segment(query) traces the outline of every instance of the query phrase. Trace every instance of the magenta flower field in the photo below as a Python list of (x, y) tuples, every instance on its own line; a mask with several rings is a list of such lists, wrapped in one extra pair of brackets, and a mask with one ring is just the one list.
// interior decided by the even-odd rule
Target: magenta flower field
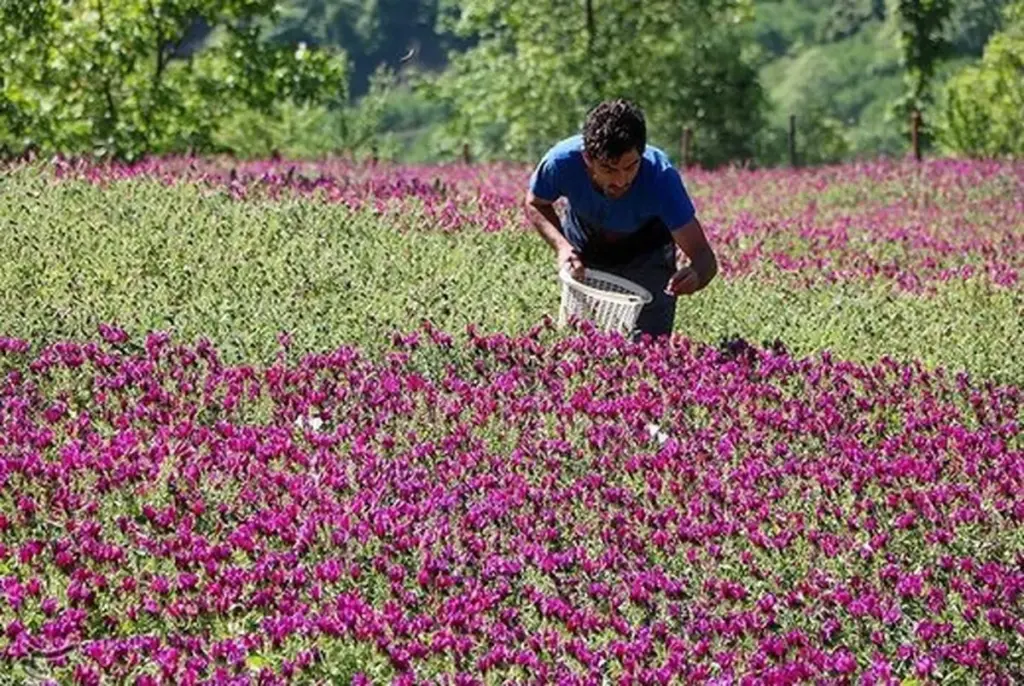
[(1024, 460), (1019, 423), (1024, 402), (1019, 388), (983, 384), (883, 361), (871, 368), (834, 360), (798, 361), (781, 352), (639, 344), (584, 331), (546, 347), (542, 332), (520, 338), (473, 336), (469, 370), (429, 374), (453, 344), (429, 327), (400, 338), (386, 361), (371, 364), (351, 348), (305, 357), (297, 366), (224, 366), (211, 345), (182, 346), (156, 333), (131, 347), (122, 332), (106, 328), (92, 343), (53, 345), (32, 358), (18, 340), (5, 340), (1, 485), (11, 506), (0, 522), (6, 668), (93, 683), (109, 678), (141, 683), (268, 683), (309, 679), (418, 683), (443, 672), (454, 683), (601, 683), (602, 675), (622, 683), (725, 682), (776, 683), (853, 678), (879, 683), (946, 678), (1008, 684), (1023, 676)]
[[(522, 167), (404, 167), (276, 162), (245, 163), (181, 158), (102, 167), (57, 160), (39, 177), (14, 169), (0, 204), (3, 306), (0, 340), (0, 684), (566, 684), (1024, 684), (1024, 387), (1019, 376), (1024, 255), (1024, 165), (936, 160), (920, 166), (886, 162), (807, 170), (688, 172), (686, 178), (723, 266), (720, 280), (682, 309), (680, 332), (670, 340), (632, 342), (582, 323), (556, 330), (546, 276), (552, 258), (521, 220)], [(270, 338), (274, 354), (240, 361), (233, 353)], [(840, 338), (849, 356), (815, 344)], [(463, 271), (459, 261), (488, 256)]]

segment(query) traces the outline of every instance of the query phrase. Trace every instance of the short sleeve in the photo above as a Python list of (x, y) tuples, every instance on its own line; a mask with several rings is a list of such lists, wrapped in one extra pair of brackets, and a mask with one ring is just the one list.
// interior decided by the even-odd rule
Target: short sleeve
[(533, 195), (544, 200), (553, 202), (563, 195), (557, 165), (550, 154), (543, 158), (534, 171), (530, 179), (529, 188)]
[(672, 167), (668, 167), (661, 172), (660, 195), (662, 199), (661, 218), (669, 229), (674, 231), (692, 220), (696, 216), (695, 208), (679, 173)]

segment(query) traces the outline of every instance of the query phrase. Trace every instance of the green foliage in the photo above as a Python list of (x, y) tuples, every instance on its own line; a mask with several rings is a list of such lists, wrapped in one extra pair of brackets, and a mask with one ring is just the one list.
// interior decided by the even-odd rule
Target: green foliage
[[(798, 165), (809, 165), (835, 163), (845, 159), (850, 153), (851, 145), (847, 131), (842, 122), (832, 117), (824, 107), (817, 105), (802, 110), (796, 119), (796, 156)], [(788, 142), (788, 120), (785, 128), (778, 126), (767, 127), (758, 140), (759, 146), (757, 158), (765, 167), (789, 163)]]
[[(846, 0), (837, 4), (820, 0), (759, 0), (755, 6), (755, 20), (750, 28), (748, 40), (756, 44), (759, 75), (773, 105), (769, 128), (760, 136), (759, 164), (776, 164), (785, 161), (785, 131), (789, 113), (800, 117), (800, 136), (812, 110), (817, 110), (841, 125), (848, 148), (845, 158), (904, 154), (909, 144), (908, 117), (902, 109), (893, 112), (893, 104), (907, 95), (901, 36), (905, 26), (898, 16), (897, 5), (879, 0)], [(947, 76), (982, 54), (982, 47), (1000, 24), (999, 9), (1006, 0), (956, 0), (941, 32), (950, 47), (944, 58), (935, 62), (931, 85), (940, 92)]]
[[(901, 62), (904, 68), (906, 89), (903, 95), (893, 103), (892, 114), (905, 130), (909, 127), (910, 113), (916, 110), (923, 115), (928, 113), (934, 101), (931, 85), (937, 66), (941, 60), (950, 55), (950, 43), (945, 32), (945, 28), (953, 7), (953, 0), (893, 0), (899, 29), (899, 45), (902, 51)], [(930, 119), (922, 115), (919, 137), (922, 147), (927, 147), (931, 138)]]
[(827, 11), (824, 22), (818, 28), (818, 40), (823, 43), (833, 42), (852, 36), (869, 22), (885, 19), (884, 3), (879, 0), (842, 0), (832, 5)]
[[(790, 114), (796, 114), (801, 153), (808, 163), (833, 161), (855, 155), (881, 152), (898, 153), (905, 145), (899, 130), (885, 122), (887, 99), (898, 97), (901, 88), (898, 51), (893, 43), (889, 25), (873, 20), (864, 29), (841, 41), (808, 47), (795, 56), (776, 59), (761, 70), (763, 82), (772, 95), (774, 113), (771, 119), (772, 138), (777, 139), (782, 147), (769, 145), (764, 155), (758, 155), (765, 165), (785, 161), (785, 132)], [(823, 144), (820, 150), (811, 149)]]
[[(652, 114), (652, 141), (675, 153), (684, 125), (695, 127), (694, 151), (705, 165), (754, 156), (760, 166), (785, 162), (787, 116), (797, 114), (805, 161), (878, 154), (901, 154), (906, 148), (908, 91), (902, 87), (901, 36), (909, 30), (894, 0), (755, 0), (752, 21), (731, 23), (751, 7), (687, 0), (673, 8), (664, 0), (640, 6), (625, 0), (592, 0), (594, 36), (589, 37), (585, 2), (496, 3), (479, 0), (291, 0), (279, 4), (266, 0), (89, 0), (77, 3), (29, 0), (0, 4), (0, 156), (33, 147), (49, 152), (112, 154), (132, 158), (149, 152), (227, 150), (246, 157), (269, 155), (276, 150), (297, 158), (339, 151), (419, 162), (457, 158), (467, 142), (475, 159), (510, 157), (531, 161), (553, 140), (576, 130), (588, 105), (607, 94), (635, 96)], [(942, 111), (926, 117), (925, 145), (932, 125), (945, 127), (943, 150), (984, 149), (992, 107), (980, 105), (1001, 83), (979, 62), (985, 43), (1001, 25), (1004, 0), (957, 0), (933, 42), (949, 44), (948, 59), (937, 60), (931, 81), (956, 124)], [(952, 95), (946, 95), (942, 75), (977, 59), (976, 70), (962, 74)], [(459, 56), (451, 72), (435, 82), (431, 75), (448, 64), (448, 50), (479, 49)], [(489, 28), (487, 21), (508, 15), (513, 22)], [(812, 141), (825, 137), (824, 149), (812, 152)], [(895, 119), (889, 105), (905, 96)], [(301, 41), (318, 49), (295, 51)], [(962, 141), (958, 148), (947, 141), (952, 134)]]
[[(550, 142), (577, 129), (588, 106), (601, 97), (624, 94), (637, 98), (651, 113), (652, 141), (675, 153), (683, 126), (695, 128), (694, 151), (704, 165), (753, 157), (760, 166), (785, 162), (787, 116), (797, 114), (805, 162), (875, 154), (901, 154), (907, 147), (906, 116), (887, 107), (903, 95), (900, 36), (908, 32), (895, 0), (888, 6), (881, 0), (757, 0), (752, 6), (687, 0), (673, 7), (664, 0), (640, 6), (625, 0), (591, 0), (594, 21), (588, 23), (585, 2), (496, 3), (477, 0), (289, 0), (278, 5), (270, 0), (90, 0), (81, 3), (31, 0), (0, 5), (0, 156), (33, 147), (49, 152), (112, 154), (133, 159), (143, 154), (187, 150), (231, 151), (246, 158), (279, 152), (294, 157), (315, 157), (329, 152), (426, 162), (459, 157), (466, 142), (475, 159), (534, 159)], [(948, 43), (952, 59), (936, 61), (933, 88), (943, 83), (942, 74), (979, 57), (990, 35), (1001, 25), (1002, 0), (957, 0), (935, 41)], [(980, 61), (941, 106), (957, 113), (960, 140), (988, 138), (987, 108), (976, 104), (998, 87), (998, 79), (983, 78)], [(475, 46), (437, 81), (431, 76), (448, 64), (448, 51)], [(731, 22), (753, 8), (753, 21)], [(825, 140), (820, 152), (809, 149), (814, 140)], [(318, 49), (295, 51), (301, 41)]]
[(388, 92), (381, 105), (377, 136), (382, 141), (381, 156), (411, 163), (427, 163), (439, 159), (439, 150), (444, 150), (446, 146), (436, 144), (443, 134), (442, 125), (452, 115), (444, 103), (429, 100), (406, 84), (400, 84)]
[(395, 70), (404, 64), (432, 70), (442, 68), (447, 63), (447, 50), (466, 48), (466, 43), (437, 28), (438, 14), (438, 0), (289, 0), (285, 5), (273, 36), (291, 41), (301, 41), (344, 48), (351, 58), (350, 90), (353, 98), (362, 96), (370, 90), (374, 73), (383, 65)]
[(1002, 27), (1003, 8), (1007, 5), (1009, 0), (956, 0), (947, 27), (947, 38), (955, 54), (980, 57), (989, 38)]
[(833, 117), (845, 122), (856, 121), (860, 114), (875, 98), (878, 87), (887, 80), (897, 80), (898, 56), (895, 50), (886, 43), (883, 24), (873, 23), (871, 29), (881, 32), (873, 36), (869, 30), (847, 39), (827, 45), (819, 45), (808, 48), (792, 59), (778, 62), (778, 70), (765, 70), (766, 85), (771, 85), (780, 113), (787, 117), (790, 113), (801, 115), (804, 108), (820, 107), (828, 110)]
[[(4, 5), (0, 38), (0, 142), (14, 152), (30, 147), (44, 151), (135, 158), (148, 153), (211, 149), (218, 125), (242, 108), (268, 113), (284, 99), (300, 105), (313, 105), (346, 95), (344, 54), (265, 41), (265, 25), (277, 17), (274, 0), (94, 0), (72, 3), (55, 0), (32, 0)], [(182, 57), (189, 32), (199, 21), (214, 29), (211, 43), (198, 53)]]
[(267, 112), (251, 108), (237, 111), (223, 123), (214, 138), (217, 148), (232, 150), (237, 157), (253, 159), (281, 156), (296, 159), (308, 159), (334, 155), (347, 155), (357, 158), (367, 158), (375, 154), (383, 159), (396, 156), (394, 136), (386, 132), (382, 126), (395, 82), (395, 75), (383, 65), (372, 78), (370, 91), (354, 104), (330, 108), (323, 105), (297, 105), (287, 101), (279, 104)]
[(396, 73), (382, 64), (371, 78), (369, 91), (352, 104), (330, 108), (323, 105), (301, 106), (285, 101), (274, 107), (270, 114), (251, 109), (240, 110), (225, 120), (214, 137), (215, 148), (230, 150), (239, 158), (254, 159), (281, 156), (293, 159), (313, 159), (328, 156), (345, 156), (363, 160), (373, 157), (383, 160), (428, 161), (434, 157), (430, 144), (436, 125), (448, 116), (443, 106), (429, 102), (402, 83)]
[(750, 38), (760, 47), (762, 54), (761, 66), (772, 59), (795, 54), (806, 47), (816, 43), (821, 32), (821, 26), (832, 4), (821, 0), (786, 0), (770, 1), (760, 0), (754, 4), (754, 20), (750, 27)]
[(453, 3), (450, 25), (457, 35), (476, 38), (480, 42), (466, 53), (454, 55), (448, 70), (439, 79), (421, 79), (420, 90), (456, 114), (446, 129), (451, 154), (469, 142), (478, 156), (533, 160), (555, 141), (578, 131), (587, 109), (604, 98), (622, 96), (636, 100), (648, 113), (652, 141), (674, 150), (684, 125), (696, 129), (694, 154), (706, 166), (751, 157), (753, 136), (762, 125), (763, 96), (754, 69), (736, 49), (737, 27), (750, 9), (745, 3), (730, 0), (720, 3), (652, 1), (639, 6), (628, 0), (593, 3), (566, 3), (553, 0), (463, 0)]
[(265, 158), (278, 155), (294, 158), (312, 158), (338, 152), (344, 148), (334, 120), (335, 116), (324, 106), (297, 105), (285, 102), (275, 107), (270, 114), (249, 108), (241, 109), (226, 117), (212, 138), (216, 148), (230, 151), (239, 158), (246, 159)]
[(939, 116), (938, 137), (942, 152), (977, 157), (1005, 155), (1024, 156), (1024, 2), (1018, 1), (1005, 7), (1006, 29), (992, 37), (985, 49), (981, 64), (964, 68), (947, 85)]

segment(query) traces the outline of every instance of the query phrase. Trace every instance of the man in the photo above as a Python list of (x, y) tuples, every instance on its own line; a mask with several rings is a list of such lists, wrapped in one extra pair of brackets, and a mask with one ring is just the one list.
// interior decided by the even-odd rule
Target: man
[[(588, 113), (581, 135), (572, 136), (556, 144), (547, 152), (531, 176), (526, 201), (528, 214), (539, 233), (556, 252), (558, 269), (567, 268), (579, 278), (585, 266), (613, 273), (638, 283), (651, 292), (654, 300), (643, 308), (637, 322), (637, 334), (664, 335), (673, 331), (677, 296), (690, 295), (704, 288), (718, 272), (717, 262), (681, 178), (663, 151), (647, 144), (644, 113), (631, 101), (619, 99), (600, 103)], [(563, 196), (569, 201), (564, 220), (560, 220), (552, 204)], [(689, 265), (679, 267), (681, 253), (689, 257)]]

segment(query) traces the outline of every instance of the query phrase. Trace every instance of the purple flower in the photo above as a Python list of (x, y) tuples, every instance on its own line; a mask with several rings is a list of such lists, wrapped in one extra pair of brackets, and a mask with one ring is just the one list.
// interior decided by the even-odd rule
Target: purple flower
[(854, 655), (846, 648), (841, 648), (832, 653), (831, 664), (831, 669), (835, 672), (843, 675), (852, 674), (857, 668), (857, 661)]

